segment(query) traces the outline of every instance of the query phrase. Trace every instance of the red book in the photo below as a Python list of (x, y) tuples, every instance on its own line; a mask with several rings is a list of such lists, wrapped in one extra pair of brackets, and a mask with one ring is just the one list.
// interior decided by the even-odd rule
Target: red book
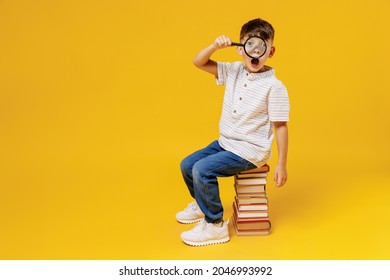
[(248, 170), (240, 173), (240, 174), (253, 173), (264, 173), (269, 172), (270, 169), (268, 165), (266, 164), (260, 167), (256, 167), (258, 168)]
[(256, 229), (242, 230), (238, 229), (237, 224), (233, 215), (233, 225), (237, 236), (262, 236), (269, 235), (270, 233), (270, 229)]

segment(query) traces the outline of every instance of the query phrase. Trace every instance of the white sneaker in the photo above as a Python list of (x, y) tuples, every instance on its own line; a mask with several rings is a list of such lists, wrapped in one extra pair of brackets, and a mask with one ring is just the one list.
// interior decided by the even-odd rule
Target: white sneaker
[(230, 240), (228, 228), (228, 222), (222, 222), (218, 224), (208, 223), (204, 220), (195, 226), (192, 230), (181, 233), (181, 238), (183, 241), (185, 243), (192, 246), (201, 246), (228, 242)]
[(191, 203), (182, 211), (177, 213), (176, 216), (177, 221), (181, 223), (188, 224), (189, 224), (201, 221), (204, 219), (204, 215), (200, 208), (199, 207), (196, 201), (195, 201)]

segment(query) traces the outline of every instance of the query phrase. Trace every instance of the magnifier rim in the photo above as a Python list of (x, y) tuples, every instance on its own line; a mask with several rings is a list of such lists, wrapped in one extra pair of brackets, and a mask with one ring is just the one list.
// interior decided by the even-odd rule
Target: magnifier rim
[[(259, 36), (252, 36), (248, 38), (243, 45), (244, 51), (249, 57), (256, 59), (261, 58), (266, 53), (267, 49), (267, 45), (265, 40)], [(245, 46), (246, 46), (247, 42), (251, 39), (253, 38), (258, 38), (263, 41), (265, 47), (263, 53), (262, 53), (258, 56), (253, 56), (248, 53)]]

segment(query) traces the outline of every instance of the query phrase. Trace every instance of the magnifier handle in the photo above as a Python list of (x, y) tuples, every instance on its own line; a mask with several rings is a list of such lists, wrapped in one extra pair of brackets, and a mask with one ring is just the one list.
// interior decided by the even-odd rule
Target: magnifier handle
[(232, 42), (231, 45), (234, 46), (239, 46), (244, 47), (244, 44)]

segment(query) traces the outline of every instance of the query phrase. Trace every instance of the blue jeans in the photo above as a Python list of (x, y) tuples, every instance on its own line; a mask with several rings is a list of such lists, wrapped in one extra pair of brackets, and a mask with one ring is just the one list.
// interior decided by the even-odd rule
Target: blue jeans
[(197, 202), (200, 208), (205, 215), (205, 220), (210, 223), (217, 223), (223, 220), (223, 208), (219, 193), (219, 189), (217, 177), (225, 177), (232, 176), (238, 173), (251, 169), (256, 168), (254, 164), (238, 156), (231, 152), (225, 150), (219, 145), (218, 141), (214, 141), (205, 148), (195, 152), (184, 159), (180, 165), (182, 174), (185, 182), (191, 195)]

